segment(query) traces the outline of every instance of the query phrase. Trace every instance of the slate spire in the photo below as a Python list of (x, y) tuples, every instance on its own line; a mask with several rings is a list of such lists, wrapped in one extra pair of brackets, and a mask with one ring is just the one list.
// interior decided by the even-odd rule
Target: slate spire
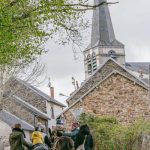
[[(91, 38), (91, 43), (89, 48), (91, 48), (97, 46), (119, 46), (123, 47), (124, 45), (116, 40), (114, 31), (110, 15), (109, 9), (107, 4), (105, 4), (98, 7), (93, 11), (92, 29)], [(105, 0), (94, 0), (94, 5), (101, 4), (99, 3), (106, 2), (106, 0)]]

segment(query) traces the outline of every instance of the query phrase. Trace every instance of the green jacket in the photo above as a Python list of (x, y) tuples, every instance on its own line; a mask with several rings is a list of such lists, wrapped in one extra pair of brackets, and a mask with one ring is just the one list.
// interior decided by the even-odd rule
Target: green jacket
[(24, 132), (20, 129), (16, 128), (15, 127), (10, 135), (9, 139), (10, 145), (10, 150), (24, 150), (24, 146), (28, 147), (28, 148), (32, 147), (32, 145), (25, 141), (24, 136)]

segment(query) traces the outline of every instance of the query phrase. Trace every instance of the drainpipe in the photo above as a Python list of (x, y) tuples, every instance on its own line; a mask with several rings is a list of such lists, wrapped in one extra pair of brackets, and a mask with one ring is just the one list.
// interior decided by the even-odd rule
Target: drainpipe
[(36, 127), (36, 116), (34, 114), (34, 127)]

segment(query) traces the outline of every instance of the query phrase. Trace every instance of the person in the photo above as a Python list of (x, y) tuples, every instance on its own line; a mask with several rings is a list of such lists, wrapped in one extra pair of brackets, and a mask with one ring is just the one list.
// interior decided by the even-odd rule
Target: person
[(74, 122), (72, 125), (72, 128), (71, 132), (67, 132), (69, 133), (65, 132), (64, 131), (63, 136), (66, 136), (71, 137), (74, 142), (75, 142), (76, 137), (79, 132), (79, 126), (80, 126), (78, 122)]
[(61, 136), (63, 137), (59, 137), (59, 139), (56, 139), (58, 140), (54, 143), (53, 150), (74, 150), (74, 144), (73, 140), (69, 137)]
[(45, 133), (45, 129), (44, 126), (41, 130), (43, 137), (45, 145), (48, 147), (49, 150), (51, 147), (51, 142), (49, 137), (48, 139), (48, 135)]
[(39, 127), (36, 127), (34, 132), (32, 133), (32, 137), (31, 137), (33, 145), (33, 149), (36, 150), (47, 150), (47, 149), (44, 145), (44, 141), (43, 136), (41, 132), (42, 131), (38, 131), (40, 130)]
[(88, 126), (89, 125), (82, 125), (80, 128), (79, 132), (76, 137), (75, 143), (74, 146), (75, 144), (75, 149), (76, 149), (81, 145), (84, 143), (84, 146), (85, 150), (92, 150), (93, 148), (93, 139), (91, 133), (90, 135), (90, 130)]
[(52, 143), (55, 143), (56, 142), (58, 138), (62, 136), (64, 131), (65, 131), (65, 127), (64, 129), (62, 120), (58, 119), (56, 122), (56, 126), (52, 132)]
[(22, 129), (21, 128), (21, 124), (17, 123), (19, 124), (15, 124), (15, 126), (12, 130), (12, 132), (9, 137), (10, 149), (11, 150), (24, 150), (24, 146), (28, 148), (29, 149), (33, 148), (32, 147), (32, 144), (27, 142), (25, 139), (25, 135)]

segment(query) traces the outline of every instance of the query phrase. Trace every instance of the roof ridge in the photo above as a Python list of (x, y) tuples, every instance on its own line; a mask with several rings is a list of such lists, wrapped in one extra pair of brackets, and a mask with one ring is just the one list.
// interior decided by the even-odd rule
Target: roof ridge
[[(57, 104), (58, 105), (62, 105), (60, 106), (66, 107), (66, 106), (57, 100), (53, 98), (52, 98), (47, 94), (40, 90), (36, 87), (35, 87), (27, 82), (24, 81), (20, 79), (16, 78), (17, 81), (21, 82), (21, 83), (35, 92), (39, 95), (43, 97), (48, 101), (52, 100), (51, 101), (51, 102)], [(41, 93), (43, 94), (40, 94)]]

